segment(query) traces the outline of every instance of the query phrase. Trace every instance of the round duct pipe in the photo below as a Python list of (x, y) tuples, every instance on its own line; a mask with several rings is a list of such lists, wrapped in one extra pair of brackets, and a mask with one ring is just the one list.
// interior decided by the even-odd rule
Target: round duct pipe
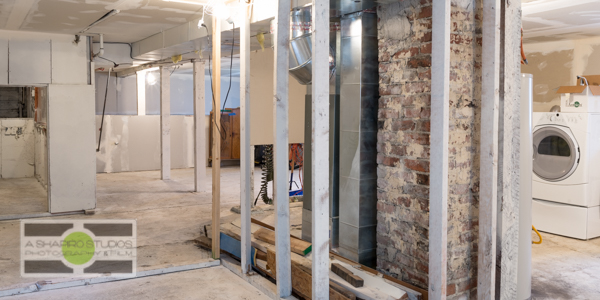
[[(292, 9), (290, 13), (290, 52), (289, 69), (290, 75), (296, 79), (301, 85), (309, 85), (312, 81), (312, 44), (311, 40), (312, 30), (312, 19), (311, 15), (312, 9), (311, 5)], [(330, 79), (334, 78), (335, 70), (335, 53), (330, 46), (329, 53), (329, 61)], [(271, 33), (273, 33), (274, 23), (274, 19), (271, 24)], [(273, 43), (276, 42), (272, 39)]]

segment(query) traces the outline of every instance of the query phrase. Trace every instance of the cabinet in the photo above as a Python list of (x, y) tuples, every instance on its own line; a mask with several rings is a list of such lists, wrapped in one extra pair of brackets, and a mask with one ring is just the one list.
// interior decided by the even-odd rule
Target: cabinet
[[(224, 112), (221, 113), (221, 124), (217, 127), (220, 129), (221, 141), (221, 160), (240, 160), (240, 108), (226, 108)], [(212, 162), (213, 127), (215, 126), (213, 119), (213, 113), (211, 110), (210, 117), (210, 121), (209, 138), (210, 142), (209, 149), (209, 157)]]

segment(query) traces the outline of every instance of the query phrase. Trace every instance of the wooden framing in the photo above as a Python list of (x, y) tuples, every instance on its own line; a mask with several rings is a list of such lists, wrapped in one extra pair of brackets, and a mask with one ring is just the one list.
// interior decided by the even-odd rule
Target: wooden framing
[(252, 251), (251, 246), (251, 204), (253, 200), (252, 191), (251, 172), (254, 166), (253, 157), (250, 150), (254, 150), (250, 145), (250, 39), (250, 24), (248, 8), (244, 1), (240, 1), (241, 15), (243, 22), (240, 26), (240, 98), (241, 132), (240, 183), (241, 235), (241, 265), (242, 273), (248, 273), (251, 269), (251, 255)]
[(288, 151), (289, 147), (288, 140), (288, 108), (289, 56), (290, 14), (291, 4), (290, 0), (277, 0), (277, 13), (275, 17), (275, 31), (272, 37), (275, 41), (274, 54), (274, 95), (273, 100), (274, 126), (274, 146), (273, 156), (274, 172), (273, 197), (275, 208), (275, 245), (278, 258), (276, 264), (276, 276), (278, 297), (289, 297), (292, 291), (291, 278), (290, 228), (289, 213), (289, 195), (287, 183), (288, 173)]
[[(220, 138), (213, 138), (212, 145), (212, 238), (212, 255), (214, 259), (220, 258), (220, 161)], [(213, 92), (214, 101), (213, 112), (214, 119), (212, 120), (213, 124), (213, 137), (220, 137), (220, 130), (222, 130), (220, 123), (221, 111), (220, 107), (221, 71), (221, 21), (217, 18), (213, 16), (212, 37), (212, 64)]]
[(160, 118), (161, 140), (160, 138), (161, 146), (161, 180), (170, 180), (171, 159), (170, 142), (170, 71), (164, 67), (160, 67)]
[(500, 63), (500, 11), (501, 7), (500, 0), (483, 0), (482, 59), (482, 99), (481, 110), (480, 175), (478, 265), (478, 280), (477, 287), (478, 299), (491, 299), (495, 297), (496, 249), (497, 210), (498, 154), (499, 87)]
[(311, 152), (312, 158), (311, 177), (312, 229), (312, 299), (328, 299), (329, 295), (329, 176), (329, 43), (329, 16), (329, 0), (313, 0), (312, 7), (312, 12), (319, 12), (312, 14), (312, 77), (312, 143)]
[(194, 105), (194, 175), (194, 189), (196, 192), (200, 191), (201, 184), (206, 179), (206, 156), (205, 109), (205, 63), (202, 61), (194, 61), (193, 64)]
[[(502, 66), (500, 70), (500, 108), (499, 133), (502, 137), (499, 152), (499, 165), (501, 169), (499, 176), (497, 205), (502, 208), (498, 210), (498, 216), (497, 257), (500, 261), (500, 278), (496, 278), (496, 282), (500, 281), (500, 290), (495, 293), (501, 299), (517, 299), (519, 238), (519, 222), (520, 188), (519, 172), (520, 166), (520, 119), (521, 115), (520, 106), (521, 97), (520, 90), (521, 84), (520, 53), (521, 19), (520, 2), (507, 4), (503, 1), (501, 11), (501, 17), (500, 62)], [(522, 159), (531, 159), (531, 157), (525, 157)], [(527, 247), (531, 245), (521, 245)]]
[(448, 167), (449, 119), (449, 103), (450, 39), (450, 1), (434, 1), (432, 9), (432, 69), (431, 92), (431, 124), (430, 193), (429, 238), (429, 294), (432, 299), (446, 299), (447, 277), (447, 251)]

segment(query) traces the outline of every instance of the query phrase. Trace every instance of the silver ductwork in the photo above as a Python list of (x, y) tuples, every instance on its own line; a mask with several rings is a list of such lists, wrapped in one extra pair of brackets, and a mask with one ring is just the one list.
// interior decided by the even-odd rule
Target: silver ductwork
[[(311, 14), (312, 8), (309, 4), (308, 6), (293, 8), (290, 14), (290, 50), (289, 71), (290, 75), (303, 85), (307, 85), (311, 84), (312, 78), (312, 18)], [(329, 53), (329, 58), (330, 80), (333, 80), (335, 72), (335, 52), (330, 46)], [(273, 23), (270, 28), (275, 28)]]
[[(329, 228), (318, 229), (330, 231), (330, 245), (333, 250), (350, 259), (372, 267), (376, 266), (377, 188), (376, 162), (377, 124), (377, 116), (379, 93), (377, 17), (373, 9), (376, 5), (374, 1), (333, 0), (331, 9), (333, 13), (342, 12), (341, 25), (339, 16), (332, 16), (332, 27), (330, 31), (330, 45), (333, 52), (330, 68), (335, 68), (330, 85), (330, 219)], [(310, 7), (302, 7), (292, 11), (292, 21), (290, 49), (290, 67), (295, 68), (310, 60), (311, 51), (310, 42)], [(304, 175), (304, 194), (302, 230), (302, 238), (310, 242), (312, 233), (311, 180), (311, 121), (312, 99), (310, 84), (307, 89), (305, 116)], [(305, 68), (306, 73), (289, 73), (300, 82), (310, 83), (311, 71), (309, 63)]]
[(339, 252), (343, 256), (369, 266), (375, 266), (376, 262), (377, 192), (377, 125), (379, 90), (377, 20), (377, 15), (371, 12), (363, 11), (342, 16), (341, 21), (341, 64), (340, 76), (341, 80), (340, 91), (340, 120), (339, 197)]

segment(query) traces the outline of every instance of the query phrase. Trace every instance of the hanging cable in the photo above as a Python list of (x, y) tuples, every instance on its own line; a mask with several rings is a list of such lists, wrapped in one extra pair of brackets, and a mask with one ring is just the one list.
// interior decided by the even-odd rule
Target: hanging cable
[(223, 105), (223, 110), (225, 109), (228, 98), (230, 91), (232, 83), (232, 72), (233, 54), (235, 42), (235, 25), (236, 24), (232, 23), (233, 29), (232, 28), (233, 34), (233, 39), (231, 49), (230, 60), (229, 79), (229, 85), (228, 89)]
[(98, 142), (98, 146), (96, 150), (96, 152), (99, 152), (100, 150), (101, 140), (103, 128), (103, 123), (105, 115), (105, 111), (107, 99), (108, 88), (110, 80), (110, 75), (112, 68), (109, 68), (107, 79), (107, 81), (105, 91), (105, 97), (104, 101), (103, 110), (101, 121), (101, 126), (99, 130), (100, 130)]

